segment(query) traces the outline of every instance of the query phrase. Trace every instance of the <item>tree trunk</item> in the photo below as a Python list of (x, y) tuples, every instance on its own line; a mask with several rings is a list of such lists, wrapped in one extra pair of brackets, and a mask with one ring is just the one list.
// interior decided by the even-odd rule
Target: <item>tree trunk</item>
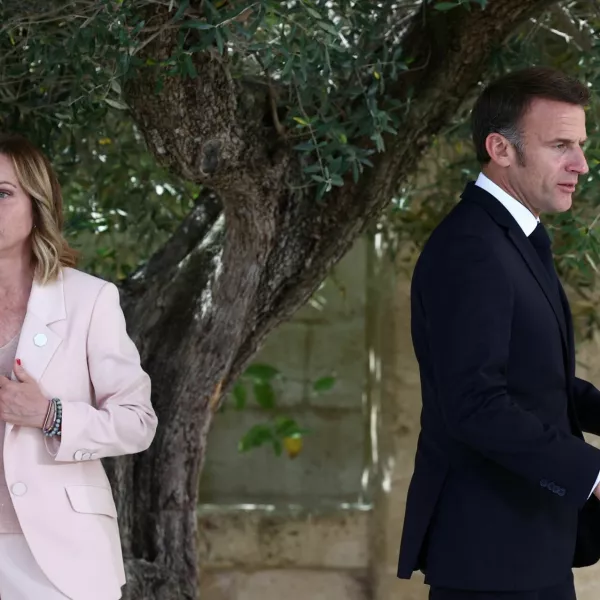
[[(485, 10), (418, 13), (404, 39), (405, 54), (414, 57), (414, 68), (399, 82), (396, 96), (401, 99), (410, 88), (412, 98), (401, 135), (386, 139), (387, 150), (357, 184), (348, 183), (319, 205), (302, 187), (289, 184), (301, 181), (297, 154), (266, 125), (262, 107), (269, 106), (264, 89), (244, 89), (228, 75), (227, 61), (208, 53), (194, 57), (198, 80), (170, 78), (157, 96), (154, 72), (147, 68), (127, 83), (126, 92), (133, 114), (158, 160), (190, 180), (201, 182), (215, 193), (203, 192), (196, 207), (163, 250), (123, 286), (123, 301), (129, 328), (153, 382), (153, 403), (159, 418), (157, 436), (149, 451), (135, 456), (106, 462), (117, 500), (128, 579), (126, 600), (194, 600), (198, 599), (197, 488), (212, 417), (222, 395), (254, 353), (267, 333), (306, 302), (330, 269), (390, 199), (412, 170), (433, 136), (450, 120), (480, 77), (490, 50), (523, 20), (553, 3), (549, 0), (491, 0)], [(177, 40), (173, 29), (167, 28), (144, 48), (144, 57), (159, 61), (169, 56)], [(154, 23), (168, 19), (164, 6), (155, 3)]]

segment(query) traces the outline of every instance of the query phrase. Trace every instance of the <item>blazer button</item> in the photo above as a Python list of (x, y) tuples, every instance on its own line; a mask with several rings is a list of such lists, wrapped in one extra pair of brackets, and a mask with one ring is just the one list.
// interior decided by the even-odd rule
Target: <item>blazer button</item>
[(46, 345), (47, 341), (47, 337), (45, 334), (39, 333), (41, 334), (36, 334), (34, 337), (34, 344), (38, 347), (42, 347)]
[(91, 454), (89, 452), (85, 452), (82, 456), (82, 460), (84, 460), (86, 461), (91, 459)]
[(27, 491), (27, 486), (22, 482), (16, 482), (16, 483), (12, 485), (11, 489), (12, 493), (16, 496), (23, 496)]
[(557, 493), (561, 497), (565, 495), (566, 490), (563, 488), (559, 488), (559, 489)]
[(79, 450), (74, 453), (74, 459), (77, 461), (81, 461), (83, 457), (83, 451), (81, 450)]
[(542, 479), (540, 482), (541, 487), (548, 487), (548, 481), (546, 479)]

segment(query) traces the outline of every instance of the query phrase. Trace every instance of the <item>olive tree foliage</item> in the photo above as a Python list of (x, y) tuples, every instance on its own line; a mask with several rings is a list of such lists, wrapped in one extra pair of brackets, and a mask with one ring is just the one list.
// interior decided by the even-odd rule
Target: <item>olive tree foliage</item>
[[(70, 238), (82, 249), (86, 268), (120, 282), (128, 326), (153, 381), (153, 401), (161, 425), (149, 452), (107, 463), (115, 491), (128, 576), (127, 598), (197, 598), (196, 508), (197, 485), (213, 415), (265, 336), (306, 301), (358, 236), (369, 230), (383, 235), (390, 251), (410, 242), (417, 250), (441, 216), (455, 201), (464, 181), (477, 173), (468, 144), (467, 112), (474, 95), (491, 75), (538, 61), (575, 71), (593, 87), (598, 81), (595, 3), (542, 0), (413, 1), (407, 0), (48, 0), (41, 9), (38, 2), (6, 0), (0, 5), (0, 118), (3, 129), (23, 132), (44, 147), (55, 163), (64, 185)], [(590, 109), (589, 155), (593, 164), (574, 212), (560, 217), (562, 226), (555, 229), (561, 268), (574, 286), (592, 298), (596, 256), (597, 104)]]

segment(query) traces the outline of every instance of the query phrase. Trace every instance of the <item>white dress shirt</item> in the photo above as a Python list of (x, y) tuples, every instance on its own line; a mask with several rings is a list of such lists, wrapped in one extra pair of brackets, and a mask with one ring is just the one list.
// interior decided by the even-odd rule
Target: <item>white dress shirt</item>
[(528, 238), (531, 235), (540, 221), (531, 211), (520, 202), (511, 196), (499, 186), (482, 173), (480, 173), (475, 184), (479, 187), (485, 190), (497, 199), (510, 213), (517, 222)]
[[(485, 174), (480, 173), (475, 183), (479, 187), (485, 190), (497, 199), (510, 213), (515, 220), (519, 225), (527, 237), (531, 235), (541, 220), (531, 213), (530, 210), (492, 181)], [(600, 472), (593, 487), (588, 497), (589, 498), (597, 486), (600, 482)]]

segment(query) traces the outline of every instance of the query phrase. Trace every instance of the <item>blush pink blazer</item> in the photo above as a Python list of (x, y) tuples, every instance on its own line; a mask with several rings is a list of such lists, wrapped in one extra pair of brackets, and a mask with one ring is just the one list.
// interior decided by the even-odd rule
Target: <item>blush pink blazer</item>
[(3, 451), (6, 482), (24, 535), (39, 566), (58, 589), (71, 600), (117, 600), (125, 579), (115, 504), (107, 476), (99, 459), (140, 452), (148, 448), (155, 434), (157, 420), (150, 401), (150, 379), (141, 367), (138, 351), (129, 337), (115, 285), (66, 267), (56, 281), (45, 285), (33, 284), (17, 351), (24, 368), (36, 379), (47, 398), (59, 397), (63, 404), (62, 438), (47, 440), (39, 429), (6, 425)]

